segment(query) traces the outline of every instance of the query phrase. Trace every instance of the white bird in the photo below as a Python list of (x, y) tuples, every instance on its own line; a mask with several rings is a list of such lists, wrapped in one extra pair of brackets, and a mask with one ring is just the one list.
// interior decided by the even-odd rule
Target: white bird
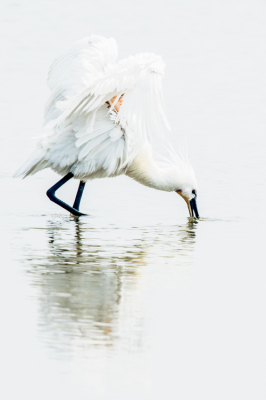
[[(117, 45), (113, 38), (107, 39), (103, 37), (92, 35), (76, 42), (71, 48), (56, 59), (50, 69), (48, 76), (48, 87), (52, 91), (45, 110), (43, 131), (36, 150), (26, 163), (13, 175), (26, 177), (46, 168), (50, 168), (64, 177), (46, 192), (50, 199), (76, 216), (84, 215), (78, 210), (85, 183), (92, 179), (118, 176), (124, 174), (144, 185), (156, 189), (170, 192), (175, 191), (186, 201), (191, 217), (199, 218), (196, 202), (197, 186), (195, 175), (188, 158), (178, 156), (170, 146), (168, 159), (162, 157), (159, 161), (154, 155), (151, 142), (154, 135), (162, 132), (164, 125), (169, 128), (165, 113), (161, 82), (165, 65), (160, 56), (148, 53), (137, 54), (117, 62)], [(80, 179), (80, 184), (73, 207), (69, 206), (55, 196), (55, 191), (71, 178)]]

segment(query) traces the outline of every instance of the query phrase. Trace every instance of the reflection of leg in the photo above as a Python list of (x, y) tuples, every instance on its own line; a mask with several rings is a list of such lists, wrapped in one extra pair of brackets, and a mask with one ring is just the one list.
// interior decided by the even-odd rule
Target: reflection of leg
[(82, 234), (80, 226), (81, 222), (79, 219), (75, 219), (75, 233), (76, 231), (75, 237), (76, 253), (75, 251), (76, 260), (76, 262), (75, 260), (76, 265), (82, 264), (84, 260), (82, 262), (82, 257), (83, 253), (82, 248)]
[(72, 214), (76, 216), (86, 215), (79, 212), (79, 211), (60, 200), (55, 196), (55, 192), (69, 180), (73, 177), (73, 174), (70, 172), (47, 191), (47, 195), (51, 201), (52, 201), (68, 211)]
[(82, 197), (83, 191), (85, 187), (86, 182), (80, 181), (79, 187), (77, 193), (73, 206), (74, 209), (79, 210), (80, 202)]

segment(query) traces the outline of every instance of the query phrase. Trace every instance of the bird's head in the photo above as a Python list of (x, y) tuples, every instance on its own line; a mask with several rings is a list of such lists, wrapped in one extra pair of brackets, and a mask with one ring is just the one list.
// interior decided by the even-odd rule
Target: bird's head
[(184, 190), (179, 189), (175, 191), (184, 199), (187, 204), (190, 216), (190, 217), (194, 217), (198, 219), (199, 219), (199, 215), (197, 205), (197, 190), (195, 189), (189, 189), (187, 188)]
[(190, 217), (194, 217), (199, 219), (199, 214), (197, 206), (197, 199), (198, 187), (194, 171), (192, 166), (189, 160), (186, 149), (184, 147), (180, 155), (176, 153), (171, 145), (167, 145), (167, 149), (170, 155), (171, 160), (168, 160), (171, 162), (173, 169), (175, 173), (175, 181), (174, 191), (182, 197), (185, 201), (188, 207)]

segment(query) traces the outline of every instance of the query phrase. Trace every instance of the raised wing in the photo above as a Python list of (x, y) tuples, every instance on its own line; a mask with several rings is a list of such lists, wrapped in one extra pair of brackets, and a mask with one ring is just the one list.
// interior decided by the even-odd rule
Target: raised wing
[(57, 105), (70, 99), (74, 99), (81, 93), (93, 84), (93, 82), (103, 77), (107, 68), (115, 63), (117, 58), (117, 44), (113, 38), (107, 39), (100, 36), (93, 35), (84, 38), (76, 42), (71, 48), (56, 59), (50, 69), (47, 83), (52, 92), (47, 104), (45, 111), (45, 116), (44, 125), (57, 118), (62, 114), (62, 110)]
[[(161, 82), (164, 72), (164, 63), (160, 57), (153, 54), (140, 54), (115, 63), (117, 53), (116, 42), (112, 39), (107, 39), (97, 36), (83, 39), (76, 43), (72, 48), (57, 59), (52, 66), (49, 73), (48, 84), (52, 92), (46, 111), (46, 121), (41, 141), (32, 159), (19, 170), (17, 174), (26, 176), (48, 167), (63, 175), (70, 171), (81, 179), (117, 175), (129, 165), (138, 152), (139, 147), (156, 132), (161, 132), (165, 124), (168, 126), (165, 114)], [(115, 101), (110, 109), (106, 103), (116, 95), (117, 99), (123, 94), (123, 102), (118, 113), (114, 111)]]
[[(123, 94), (123, 102), (118, 114), (118, 118), (122, 125), (129, 127), (139, 139), (150, 139), (155, 132), (162, 133), (163, 123), (170, 129), (166, 118), (161, 80), (164, 74), (164, 67), (165, 65), (160, 56), (145, 53), (125, 59), (116, 64), (111, 65), (109, 64), (105, 71), (105, 75), (94, 81), (90, 86), (77, 96), (61, 104), (62, 110), (64, 111), (55, 123), (58, 126), (69, 118), (83, 114), (88, 116), (87, 131), (88, 133), (92, 132), (96, 114), (98, 109), (107, 101), (117, 95), (117, 100)], [(112, 103), (112, 110), (116, 103)]]

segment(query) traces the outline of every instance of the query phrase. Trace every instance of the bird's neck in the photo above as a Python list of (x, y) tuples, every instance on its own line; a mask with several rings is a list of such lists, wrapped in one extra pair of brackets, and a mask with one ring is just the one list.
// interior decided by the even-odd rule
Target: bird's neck
[(160, 166), (153, 157), (151, 152), (149, 148), (139, 154), (133, 161), (125, 174), (140, 183), (146, 186), (160, 190), (165, 191), (174, 191), (178, 189), (179, 185), (179, 178), (176, 169), (171, 164), (163, 166)]

